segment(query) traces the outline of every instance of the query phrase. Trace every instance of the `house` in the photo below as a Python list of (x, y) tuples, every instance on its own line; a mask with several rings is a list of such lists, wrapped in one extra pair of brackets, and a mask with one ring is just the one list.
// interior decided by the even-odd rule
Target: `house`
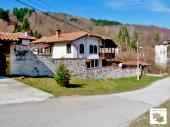
[(14, 33), (17, 37), (19, 40), (19, 44), (25, 45), (29, 45), (30, 43), (31, 42), (37, 38), (35, 38), (29, 35), (28, 34), (27, 32), (23, 33), (24, 32), (16, 32), (18, 33)]
[(65, 64), (70, 71), (72, 76), (79, 79), (106, 79), (126, 77), (136, 76), (136, 68), (131, 68), (123, 69), (117, 66), (120, 62), (115, 59), (115, 48), (117, 47), (113, 40), (110, 38), (102, 36), (81, 31), (77, 32), (67, 33), (62, 33), (58, 30), (55, 35), (41, 38), (31, 42), (29, 46), (21, 45), (12, 45), (10, 49), (12, 60), (11, 58), (10, 74), (13, 75), (24, 76), (22, 75), (35, 77), (38, 76), (54, 76), (56, 72), (56, 68), (61, 62)]
[(159, 44), (155, 45), (155, 63), (160, 66), (164, 67), (168, 66), (167, 65), (168, 60), (167, 62), (168, 59), (167, 54), (168, 44), (162, 43), (164, 44)]
[(89, 68), (100, 68), (100, 67), (108, 65), (109, 61), (113, 60), (115, 57), (115, 50), (117, 46), (114, 41), (110, 38), (94, 34), (88, 33), (83, 31), (67, 33), (62, 33), (62, 35), (60, 30), (57, 30), (55, 35), (47, 37), (43, 37), (32, 42), (34, 54), (41, 55), (48, 55), (52, 57), (52, 59), (86, 59), (86, 67)]
[(34, 40), (36, 39), (30, 36), (26, 34), (28, 33), (10, 33), (0, 32), (0, 76), (3, 76), (10, 75), (10, 71), (11, 67), (10, 65), (10, 61), (12, 58), (11, 59), (10, 49), (11, 45), (15, 44), (20, 45), (27, 45), (33, 40)]

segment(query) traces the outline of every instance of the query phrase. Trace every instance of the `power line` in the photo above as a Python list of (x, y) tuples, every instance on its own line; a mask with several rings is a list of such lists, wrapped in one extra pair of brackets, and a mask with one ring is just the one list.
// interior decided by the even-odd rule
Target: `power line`
[[(53, 9), (53, 10), (57, 10), (57, 8), (52, 5), (51, 5), (48, 3), (44, 1), (35, 1), (38, 2), (40, 5), (41, 3), (44, 7), (46, 5), (47, 6)], [(80, 21), (82, 25), (83, 24), (89, 27), (89, 24), (85, 22), (80, 19), (78, 19), (79, 23)], [(70, 16), (74, 18), (72, 15), (68, 15)], [(33, 1), (32, 3), (34, 3)], [(47, 8), (47, 7), (46, 6), (46, 8)], [(61, 14), (62, 14), (62, 13), (61, 12)], [(61, 18), (60, 17), (60, 19), (61, 19)], [(90, 25), (90, 27), (91, 27), (91, 26)]]
[(33, 0), (29, 0), (29, 3), (31, 3), (31, 5), (35, 5), (31, 7), (37, 8), (40, 7), (44, 9), (48, 9), (48, 7), (47, 7), (43, 4), (42, 4), (37, 1)]
[[(52, 5), (51, 5), (48, 3), (44, 1), (36, 1), (40, 3), (41, 3), (45, 6), (46, 4), (46, 6), (50, 6), (50, 8), (54, 9), (52, 10), (57, 10), (57, 8)], [(78, 21), (87, 26), (89, 26), (89, 24), (85, 22), (83, 22), (80, 18)], [(74, 18), (76, 16), (68, 15)], [(61, 14), (62, 14), (62, 13), (61, 12)]]
[(57, 8), (48, 3), (44, 1), (35, 1), (41, 3), (44, 5), (48, 6), (52, 9), (56, 11), (57, 9)]
[(18, 0), (15, 0), (18, 2), (31, 8), (44, 14), (54, 19), (64, 23), (75, 28), (79, 30), (84, 31), (89, 33), (89, 31), (85, 30), (74, 25), (65, 21), (54, 16), (42, 11), (41, 10), (34, 7), (22, 1)]

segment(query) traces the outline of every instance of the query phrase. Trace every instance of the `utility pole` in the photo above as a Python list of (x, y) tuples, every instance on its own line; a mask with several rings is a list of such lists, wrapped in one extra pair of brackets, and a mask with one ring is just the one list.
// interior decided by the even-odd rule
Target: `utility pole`
[(137, 80), (140, 80), (139, 76), (140, 76), (139, 72), (140, 74), (139, 69), (139, 56), (140, 58), (139, 49), (139, 42), (137, 42)]

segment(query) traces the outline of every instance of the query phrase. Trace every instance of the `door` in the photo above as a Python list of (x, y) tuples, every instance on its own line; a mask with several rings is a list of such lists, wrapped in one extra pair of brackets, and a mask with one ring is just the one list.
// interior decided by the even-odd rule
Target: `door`
[(7, 44), (5, 45), (0, 44), (0, 76), (6, 76), (10, 74), (10, 45)]
[(9, 76), (10, 74), (10, 46), (8, 46), (5, 53), (6, 57), (6, 76)]
[(5, 48), (3, 45), (0, 45), (0, 76), (5, 76), (6, 74), (6, 61)]

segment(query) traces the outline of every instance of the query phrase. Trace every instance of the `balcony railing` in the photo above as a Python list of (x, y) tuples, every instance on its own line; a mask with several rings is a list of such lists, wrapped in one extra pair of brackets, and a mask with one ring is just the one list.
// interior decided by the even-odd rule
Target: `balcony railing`
[(115, 58), (115, 53), (99, 53), (100, 60), (101, 59), (111, 59)]

